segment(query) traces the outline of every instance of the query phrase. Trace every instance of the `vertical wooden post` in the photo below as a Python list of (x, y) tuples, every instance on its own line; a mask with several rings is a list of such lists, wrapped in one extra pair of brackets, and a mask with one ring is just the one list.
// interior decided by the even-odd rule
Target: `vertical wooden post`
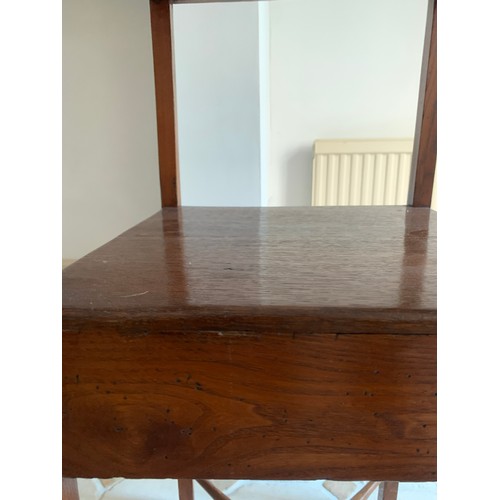
[(179, 479), (178, 482), (179, 500), (194, 500), (193, 485), (193, 480)]
[(385, 481), (387, 482), (382, 482), (379, 488), (378, 500), (397, 500), (399, 482), (395, 481)]
[(430, 0), (424, 46), (422, 70), (413, 154), (412, 169), (412, 174), (408, 204), (417, 207), (430, 207), (431, 203), (436, 163), (437, 147), (437, 19), (437, 0)]
[(62, 478), (62, 500), (79, 500), (79, 495), (77, 482), (77, 478)]
[(171, 22), (172, 10), (171, 0), (150, 0), (150, 8), (156, 100), (158, 145), (158, 150), (162, 207), (172, 206), (178, 206), (178, 175), (176, 141), (175, 99), (174, 88), (174, 65)]

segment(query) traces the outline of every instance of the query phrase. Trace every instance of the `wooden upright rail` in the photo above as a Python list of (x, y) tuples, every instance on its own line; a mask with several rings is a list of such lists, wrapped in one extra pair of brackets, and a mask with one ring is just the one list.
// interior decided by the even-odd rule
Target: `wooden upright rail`
[(157, 121), (158, 149), (161, 196), (162, 207), (176, 207), (179, 201), (177, 153), (176, 140), (175, 100), (174, 83), (174, 67), (171, 20), (172, 12), (172, 6), (170, 0), (150, 0), (151, 24), (156, 101)]
[(414, 158), (412, 172), (413, 191), (409, 193), (410, 197), (409, 204), (416, 207), (430, 207), (431, 203), (436, 164), (437, 148), (437, 0), (430, 0), (429, 13), (427, 22), (422, 69), (414, 147)]

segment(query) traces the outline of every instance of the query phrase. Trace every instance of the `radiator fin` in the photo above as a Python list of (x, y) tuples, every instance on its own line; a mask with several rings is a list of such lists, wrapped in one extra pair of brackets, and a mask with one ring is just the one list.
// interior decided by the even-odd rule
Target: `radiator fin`
[(413, 140), (409, 139), (389, 140), (326, 140), (316, 141), (314, 149), (313, 172), (312, 205), (317, 206), (327, 205), (331, 206), (354, 205), (406, 205), (408, 196)]

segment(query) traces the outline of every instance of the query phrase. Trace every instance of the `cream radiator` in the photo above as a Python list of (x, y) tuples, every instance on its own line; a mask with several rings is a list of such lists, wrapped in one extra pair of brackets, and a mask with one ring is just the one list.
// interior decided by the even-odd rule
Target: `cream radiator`
[(333, 205), (407, 205), (409, 187), (413, 139), (394, 139), (392, 140), (319, 140), (314, 142), (313, 176), (312, 185), (312, 206)]

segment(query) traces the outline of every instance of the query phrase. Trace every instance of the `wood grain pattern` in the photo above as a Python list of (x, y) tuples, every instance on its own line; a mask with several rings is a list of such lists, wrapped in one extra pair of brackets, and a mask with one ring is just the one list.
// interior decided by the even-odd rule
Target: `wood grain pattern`
[(428, 209), (396, 207), (319, 207), (273, 209), (167, 208), (63, 271), (63, 473), (70, 477), (159, 477), (215, 479), (306, 479), (431, 481), (436, 479), (436, 349), (435, 214)]
[(158, 153), (162, 207), (178, 205), (178, 168), (176, 138), (176, 130), (173, 53), (171, 21), (171, 5), (169, 0), (150, 0), (151, 29), (153, 53), (157, 121)]
[[(315, 209), (193, 209), (165, 210), (63, 271), (63, 474), (74, 477), (123, 476), (134, 478), (157, 477), (355, 479), (436, 480), (436, 369), (435, 218), (426, 211), (342, 209), (328, 212)], [(170, 1), (151, 0), (151, 8), (162, 206), (177, 206), (178, 194)], [(421, 123), (418, 127), (418, 164), (414, 205), (431, 205), (426, 201), (435, 145), (435, 31), (435, 23)]]
[(365, 478), (410, 481), (435, 480), (436, 440), (436, 337), (429, 335), (350, 335), (229, 332), (221, 335), (216, 332), (173, 332), (131, 336), (125, 333), (81, 329), (63, 334), (63, 471), (66, 476), (147, 478), (154, 477), (231, 479), (236, 478), (315, 479), (360, 480)]
[(430, 0), (430, 15), (427, 21), (426, 38), (424, 46), (424, 61), (422, 67), (422, 77), (420, 87), (414, 150), (415, 152), (413, 164), (414, 176), (414, 188), (410, 205), (417, 207), (430, 207), (432, 199), (432, 193), (435, 173), (437, 153), (437, 0)]
[(436, 214), (427, 209), (411, 209), (403, 207), (311, 207), (307, 208), (191, 208), (165, 209), (63, 271), (63, 303), (65, 328), (77, 329), (90, 324), (135, 334), (145, 331), (195, 330), (212, 331), (296, 331), (300, 332), (434, 334), (436, 325)]

